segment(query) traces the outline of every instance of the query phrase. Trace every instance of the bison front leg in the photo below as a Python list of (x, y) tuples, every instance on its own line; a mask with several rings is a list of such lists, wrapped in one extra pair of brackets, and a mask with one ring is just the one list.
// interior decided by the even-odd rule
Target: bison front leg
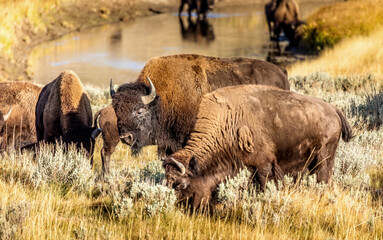
[(183, 10), (183, 8), (187, 0), (181, 0), (181, 3), (179, 9), (179, 16), (180, 16)]
[(115, 149), (118, 143), (113, 146), (109, 147), (105, 147), (105, 145), (101, 150), (102, 168), (103, 175), (109, 174), (110, 172), (110, 161), (111, 157), (115, 150)]

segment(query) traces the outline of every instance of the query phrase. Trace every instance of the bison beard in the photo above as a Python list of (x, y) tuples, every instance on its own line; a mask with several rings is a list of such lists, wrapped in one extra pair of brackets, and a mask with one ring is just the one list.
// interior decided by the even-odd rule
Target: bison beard
[[(317, 181), (330, 182), (335, 155), (341, 134), (344, 141), (349, 141), (352, 136), (351, 128), (342, 113), (335, 107), (319, 99), (308, 97), (292, 92), (265, 86), (245, 85), (222, 88), (205, 95), (201, 103), (195, 126), (185, 147), (165, 159), (164, 164), (168, 186), (175, 189), (179, 198), (194, 196), (199, 196), (194, 202), (196, 208), (200, 199), (210, 199), (213, 191), (226, 176), (233, 176), (243, 166), (254, 172), (254, 181), (258, 182), (261, 188), (265, 187), (267, 180), (280, 180), (286, 173), (296, 178), (302, 173), (307, 171), (311, 174), (317, 174)], [(195, 186), (203, 181), (206, 185)]]

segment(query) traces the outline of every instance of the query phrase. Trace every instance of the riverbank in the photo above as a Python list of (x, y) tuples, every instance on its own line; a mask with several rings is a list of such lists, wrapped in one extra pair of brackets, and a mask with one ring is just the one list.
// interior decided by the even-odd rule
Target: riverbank
[(0, 28), (0, 80), (21, 80), (30, 79), (30, 74), (28, 71), (28, 55), (33, 47), (45, 41), (52, 40), (70, 32), (81, 31), (85, 29), (110, 23), (131, 21), (137, 18), (153, 14), (157, 11), (163, 12), (175, 9), (178, 1), (174, 0), (155, 1), (149, 0), (145, 1), (133, 0), (116, 0), (112, 1), (106, 0), (95, 1), (83, 0), (78, 1), (66, 0), (45, 0), (41, 1), (25, 0), (10, 1), (0, 0), (2, 24)]

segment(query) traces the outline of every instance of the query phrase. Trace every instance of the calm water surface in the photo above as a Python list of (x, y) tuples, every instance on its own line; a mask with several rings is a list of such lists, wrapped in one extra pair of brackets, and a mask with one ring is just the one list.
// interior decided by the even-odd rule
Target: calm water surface
[[(34, 74), (33, 80), (38, 83), (45, 84), (56, 78), (62, 70), (70, 69), (76, 72), (84, 84), (107, 88), (110, 77), (118, 84), (134, 81), (147, 60), (153, 57), (181, 53), (196, 53), (213, 56), (224, 57), (233, 57), (238, 56), (256, 58), (265, 60), (272, 51), (268, 36), (268, 30), (265, 18), (263, 5), (253, 5), (255, 6), (225, 9), (217, 9), (209, 13), (207, 20), (197, 22), (195, 16), (189, 21), (185, 15), (180, 19), (176, 13), (162, 14), (139, 19), (128, 23), (120, 23), (91, 29), (81, 32), (71, 33), (57, 40), (45, 43), (35, 48), (31, 55), (30, 60)], [(300, 4), (301, 12), (304, 18), (323, 4), (317, 3)]]

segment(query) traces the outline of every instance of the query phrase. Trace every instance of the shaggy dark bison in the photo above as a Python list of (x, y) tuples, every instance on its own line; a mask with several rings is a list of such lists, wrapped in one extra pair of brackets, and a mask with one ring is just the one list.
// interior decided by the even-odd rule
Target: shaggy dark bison
[[(197, 207), (202, 198), (208, 200), (211, 196), (211, 189), (216, 188), (218, 183), (228, 176), (233, 176), (241, 167), (246, 167), (254, 173), (254, 180), (259, 183), (262, 190), (268, 180), (280, 180), (286, 173), (295, 178), (301, 173), (307, 171), (311, 174), (317, 174), (317, 181), (329, 182), (332, 174), (336, 149), (341, 135), (346, 142), (352, 138), (352, 131), (347, 121), (341, 112), (335, 107), (319, 99), (305, 96), (300, 94), (267, 86), (245, 85), (222, 88), (205, 95), (201, 102), (195, 126), (185, 147), (165, 159), (164, 164), (168, 186), (177, 190), (179, 198), (195, 196), (193, 204)], [(201, 189), (202, 185), (208, 189)]]
[(290, 41), (294, 41), (295, 35), (295, 28), (299, 25), (303, 23), (300, 19), (299, 7), (295, 0), (272, 0), (265, 5), (265, 13), (267, 20), (269, 29), (270, 39), (278, 40), (280, 34), (282, 29), (284, 30), (286, 36)]
[(0, 151), (19, 149), (23, 146), (36, 142), (35, 119), (35, 107), (41, 88), (29, 82), (11, 81), (0, 82), (0, 112), (7, 113), (12, 106), (12, 112), (8, 117), (6, 126), (3, 129), (1, 133), (2, 140), (0, 143)]
[[(284, 89), (289, 89), (289, 83), (287, 79), (287, 71), (273, 64), (259, 60), (244, 58), (219, 58), (190, 54), (176, 55), (150, 59), (141, 72), (136, 82), (122, 85), (115, 94), (111, 88), (112, 102), (117, 118), (119, 136), (123, 143), (130, 145), (135, 155), (146, 145), (158, 145), (159, 154), (168, 155), (184, 146), (196, 120), (199, 104), (204, 94), (221, 87), (233, 85), (248, 84), (257, 84), (272, 85)], [(149, 81), (149, 87), (146, 78), (150, 78), (153, 82)]]
[(201, 14), (205, 19), (207, 12), (207, 11), (212, 9), (214, 5), (214, 0), (181, 0), (181, 3), (179, 9), (179, 14), (180, 16), (182, 12), (185, 4), (189, 5), (188, 6), (188, 14), (190, 18), (191, 16), (191, 12), (195, 9), (197, 13), (197, 17), (199, 18)]
[(89, 99), (79, 78), (73, 71), (64, 71), (54, 80), (43, 88), (40, 94), (36, 107), (36, 126), (37, 140), (55, 144), (56, 140), (61, 140), (65, 143), (73, 143), (79, 148), (83, 147), (91, 156), (93, 154), (95, 139), (102, 131), (96, 127), (92, 127), (93, 117)]

